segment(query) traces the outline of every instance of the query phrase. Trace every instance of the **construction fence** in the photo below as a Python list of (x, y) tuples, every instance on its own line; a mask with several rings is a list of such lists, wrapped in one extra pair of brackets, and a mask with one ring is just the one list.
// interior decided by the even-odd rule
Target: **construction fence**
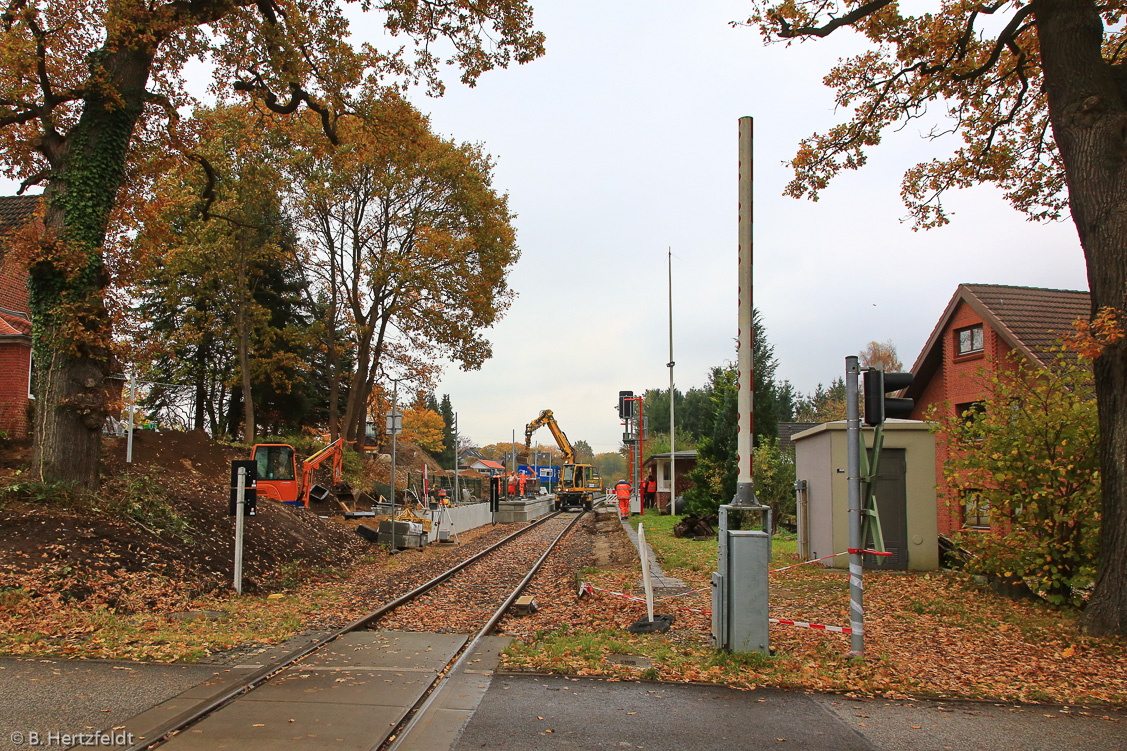
[[(458, 477), (459, 493), (464, 496), (466, 488), (474, 498), (480, 500), (488, 497), (488, 481), (481, 478)], [(462, 500), (455, 497), (454, 488), (455, 477), (451, 475), (437, 475), (428, 473), (426, 478), (427, 486), (432, 493), (440, 489), (446, 489), (448, 498), (455, 502)], [(407, 486), (418, 495), (422, 495), (423, 481), (423, 472), (408, 472)]]

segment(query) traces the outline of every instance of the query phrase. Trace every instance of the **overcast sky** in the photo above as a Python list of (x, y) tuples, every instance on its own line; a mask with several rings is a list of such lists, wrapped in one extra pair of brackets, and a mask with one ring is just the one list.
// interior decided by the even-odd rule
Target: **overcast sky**
[[(806, 393), (844, 373), (844, 359), (872, 340), (892, 340), (909, 368), (960, 282), (1088, 289), (1082, 255), (1072, 223), (1029, 224), (989, 187), (951, 194), (952, 225), (927, 232), (912, 232), (898, 193), (904, 168), (945, 152), (919, 137), (926, 124), (890, 136), (861, 171), (838, 178), (817, 203), (780, 196), (791, 174), (781, 163), (793, 155), (798, 140), (837, 121), (831, 92), (820, 81), (832, 62), (859, 43), (846, 37), (791, 47), (764, 47), (756, 30), (728, 26), (749, 11), (746, 1), (725, 0), (698, 3), (631, 0), (542, 0), (535, 2), (537, 26), (547, 34), (547, 55), (532, 64), (486, 74), (474, 90), (453, 83), (442, 100), (415, 99), (442, 135), (482, 143), (497, 158), (496, 187), (509, 193), (523, 255), (510, 280), (520, 297), (490, 334), (495, 356), (478, 372), (447, 371), (437, 393), (449, 393), (463, 432), (482, 444), (510, 438), (543, 409), (552, 409), (571, 440), (586, 439), (597, 452), (617, 450), (622, 436), (616, 410), (617, 391), (668, 387), (667, 248), (673, 249), (675, 379), (680, 390), (705, 384), (709, 367), (736, 359), (738, 118), (752, 115), (755, 131), (754, 299), (779, 362), (777, 375)], [(543, 430), (534, 440), (552, 442)]]
[[(844, 359), (872, 340), (892, 341), (909, 368), (960, 282), (1087, 289), (1082, 253), (1072, 224), (1030, 225), (989, 187), (949, 195), (954, 223), (937, 231), (912, 232), (898, 194), (903, 170), (944, 151), (919, 137), (927, 122), (890, 135), (863, 170), (836, 179), (817, 204), (780, 196), (790, 174), (781, 163), (792, 156), (799, 139), (840, 120), (821, 78), (838, 57), (859, 50), (857, 39), (843, 36), (793, 47), (763, 47), (757, 31), (728, 25), (749, 12), (746, 0), (534, 0), (536, 26), (547, 34), (547, 55), (528, 65), (486, 73), (472, 90), (451, 76), (445, 98), (413, 97), (445, 137), (481, 143), (497, 160), (495, 187), (509, 194), (522, 255), (509, 280), (519, 296), (505, 318), (488, 333), (495, 355), (477, 372), (448, 369), (436, 392), (449, 394), (463, 434), (482, 444), (508, 439), (544, 409), (551, 409), (572, 441), (587, 440), (597, 452), (618, 450), (617, 393), (668, 386), (667, 249), (672, 248), (676, 382), (681, 390), (705, 384), (709, 368), (736, 359), (738, 118), (755, 117), (754, 299), (778, 358), (778, 375), (804, 394), (844, 373)], [(552, 437), (543, 429), (535, 439), (549, 445)], [(379, 33), (365, 24), (356, 35)]]

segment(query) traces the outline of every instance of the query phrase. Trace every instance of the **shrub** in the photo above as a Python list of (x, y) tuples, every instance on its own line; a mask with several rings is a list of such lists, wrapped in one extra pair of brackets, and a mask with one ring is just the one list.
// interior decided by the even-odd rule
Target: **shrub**
[(991, 529), (981, 531), (966, 530), (956, 535), (958, 544), (977, 554), (968, 566), (981, 573), (1033, 581), (1051, 603), (1078, 605), (1082, 600), (1080, 589), (1092, 584), (1098, 556), (1098, 536), (1100, 521), (1100, 490), (1098, 421), (1091, 373), (1084, 360), (1059, 356), (1051, 369), (1035, 369), (1014, 355), (1011, 368), (1001, 368), (994, 374), (979, 373), (979, 381), (989, 396), (976, 410), (940, 419), (938, 429), (946, 433), (950, 451), (942, 472), (955, 494), (949, 504), (970, 498), (988, 507)]

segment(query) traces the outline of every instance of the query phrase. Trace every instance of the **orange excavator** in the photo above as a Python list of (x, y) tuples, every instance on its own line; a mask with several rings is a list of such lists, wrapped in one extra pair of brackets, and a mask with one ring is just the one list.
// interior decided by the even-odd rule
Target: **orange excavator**
[(328, 460), (332, 458), (332, 473), (333, 493), (347, 511), (354, 499), (351, 488), (342, 478), (343, 440), (338, 439), (306, 459), (302, 463), (300, 483), (297, 479), (298, 462), (294, 448), (287, 444), (257, 444), (253, 446), (251, 459), (256, 462), (258, 496), (293, 505), (308, 508), (311, 498), (316, 502), (324, 501), (329, 494), (329, 490), (312, 482), (313, 472)]

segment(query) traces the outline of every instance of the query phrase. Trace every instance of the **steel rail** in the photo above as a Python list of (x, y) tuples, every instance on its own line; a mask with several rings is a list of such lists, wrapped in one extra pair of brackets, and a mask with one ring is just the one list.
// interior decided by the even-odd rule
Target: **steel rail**
[(401, 731), (397, 727), (392, 734), (394, 740), (380, 744), (377, 748), (395, 751), (399, 748), (404, 738), (413, 730), (424, 715), (433, 705), (442, 690), (454, 675), (465, 668), (467, 661), (475, 652), (476, 648), (486, 636), (490, 635), (506, 612), (512, 605), (535, 575), (563, 537), (574, 528), (577, 523), (587, 512), (582, 510), (554, 539), (509, 596), (489, 620), (469, 642), (464, 646), (459, 655), (430, 689), (426, 697), (407, 719), (400, 723)]
[(416, 588), (345, 626), (303, 647), (298, 648), (284, 656), (280, 661), (262, 667), (217, 697), (185, 710), (159, 727), (153, 738), (147, 738), (128, 747), (125, 751), (142, 751), (156, 747), (167, 741), (170, 735), (188, 727), (204, 717), (216, 711), (317, 650), (347, 634), (364, 628), (390, 611), (418, 597), (478, 560), (486, 556), (513, 539), (527, 533), (563, 512), (553, 512), (516, 531)]

